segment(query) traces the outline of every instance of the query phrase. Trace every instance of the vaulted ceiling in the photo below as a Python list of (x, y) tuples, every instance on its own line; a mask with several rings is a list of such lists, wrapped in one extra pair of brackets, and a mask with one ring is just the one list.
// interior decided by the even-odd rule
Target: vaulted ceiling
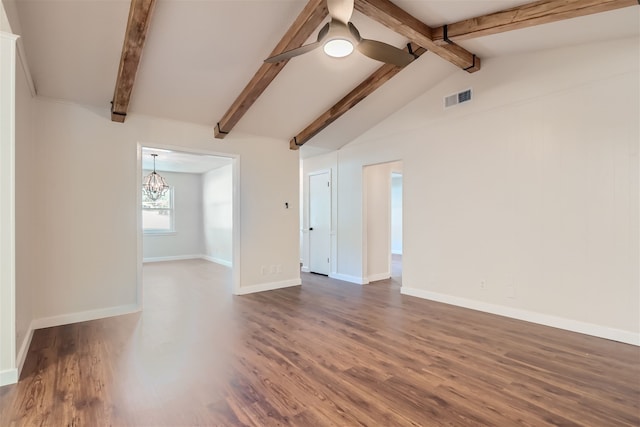
[[(113, 100), (113, 120), (126, 122), (126, 114), (143, 114), (209, 125), (213, 136), (223, 137), (230, 132), (259, 135), (291, 141), (293, 148), (303, 143), (328, 150), (344, 145), (452, 73), (467, 73), (481, 70), (482, 59), (592, 41), (628, 37), (640, 34), (640, 11), (637, 0), (544, 0), (533, 3), (520, 0), (472, 0), (450, 1), (414, 0), (355, 0), (356, 10), (351, 19), (364, 37), (379, 40), (403, 48), (409, 42), (420, 57), (404, 68), (388, 66), (359, 54), (339, 59), (327, 57), (320, 49), (278, 64), (263, 64), (266, 57), (315, 40), (319, 28), (327, 22), (325, 0), (190, 1), (186, 0), (115, 0), (95, 1), (17, 0), (19, 28), (38, 95), (104, 108)], [(447, 24), (448, 44), (443, 38), (443, 26)], [(256, 90), (242, 92), (251, 83)]]

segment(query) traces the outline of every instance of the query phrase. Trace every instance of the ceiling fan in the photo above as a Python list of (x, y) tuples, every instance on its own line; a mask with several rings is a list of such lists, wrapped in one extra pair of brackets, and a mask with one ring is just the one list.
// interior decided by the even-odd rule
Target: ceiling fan
[(352, 53), (354, 49), (372, 59), (399, 66), (406, 66), (416, 58), (412, 54), (383, 42), (361, 38), (357, 28), (349, 21), (354, 9), (354, 0), (327, 0), (327, 6), (331, 20), (321, 28), (317, 37), (317, 41), (279, 54), (266, 59), (265, 62), (274, 63), (307, 53), (321, 46), (327, 55), (335, 57), (343, 57)]

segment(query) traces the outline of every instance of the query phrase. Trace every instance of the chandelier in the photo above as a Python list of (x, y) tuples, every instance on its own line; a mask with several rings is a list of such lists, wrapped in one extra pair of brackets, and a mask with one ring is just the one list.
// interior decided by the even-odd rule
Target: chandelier
[(155, 168), (155, 161), (158, 154), (151, 154), (153, 157), (153, 172), (143, 178), (143, 191), (146, 197), (147, 197), (152, 201), (156, 201), (165, 194), (169, 187), (166, 182), (164, 178), (157, 174)]

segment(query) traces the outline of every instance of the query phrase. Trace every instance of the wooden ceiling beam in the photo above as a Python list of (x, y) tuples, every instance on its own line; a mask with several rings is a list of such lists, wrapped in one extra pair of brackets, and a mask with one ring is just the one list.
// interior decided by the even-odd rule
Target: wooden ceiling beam
[[(332, 107), (321, 115), (303, 130), (290, 140), (290, 149), (297, 150), (308, 141), (380, 87), (404, 68), (389, 64), (384, 64)], [(426, 52), (426, 49), (416, 45), (412, 45), (412, 53), (417, 57)], [(408, 51), (407, 47), (404, 51)]]
[(156, 0), (131, 0), (130, 8), (123, 47), (116, 82), (111, 108), (111, 117), (112, 121), (123, 123), (125, 120), (131, 96), (150, 21)]
[[(217, 124), (214, 131), (215, 138), (221, 139), (225, 137), (246, 113), (253, 104), (275, 78), (289, 60), (276, 63), (263, 63), (250, 81)], [(310, 0), (269, 56), (270, 57), (301, 46), (317, 29), (328, 13), (325, 0)]]
[[(387, 0), (355, 0), (355, 9), (409, 39), (416, 44), (427, 48), (447, 60), (469, 72), (480, 70), (480, 60), (456, 44), (455, 40), (464, 40), (572, 18), (637, 5), (640, 0), (542, 0), (525, 5), (447, 25), (447, 37), (444, 37), (444, 27), (431, 28)], [(290, 140), (290, 148), (296, 150), (387, 81), (402, 69), (384, 65), (336, 104), (320, 116), (302, 131)]]
[(384, 25), (407, 38), (412, 42), (427, 49), (464, 70), (471, 73), (479, 70), (481, 65), (480, 58), (462, 48), (454, 43), (438, 44), (433, 41), (432, 28), (411, 15), (388, 0), (355, 0), (355, 9)]
[[(626, 7), (638, 4), (638, 0), (541, 0), (532, 3), (446, 25), (447, 38), (452, 41), (466, 40), (523, 28), (549, 23)], [(445, 45), (445, 26), (433, 29), (432, 36), (435, 43)]]

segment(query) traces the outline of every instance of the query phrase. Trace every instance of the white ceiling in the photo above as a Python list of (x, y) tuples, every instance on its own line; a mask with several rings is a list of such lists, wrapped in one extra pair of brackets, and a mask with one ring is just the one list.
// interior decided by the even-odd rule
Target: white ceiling
[[(158, 0), (152, 19), (133, 92), (129, 112), (204, 124), (214, 127), (305, 5), (307, 0)], [(38, 94), (108, 109), (112, 98), (128, 14), (129, 0), (16, 0), (26, 53)], [(233, 130), (246, 133), (279, 138), (287, 141), (379, 67), (380, 63), (356, 54), (344, 59), (330, 59), (318, 51), (292, 59)], [(621, 38), (640, 34), (640, 7), (630, 7), (618, 10), (467, 41), (459, 44), (482, 58), (487, 58), (594, 41)], [(463, 72), (435, 55), (428, 52), (310, 141), (308, 146), (321, 150), (336, 149), (349, 142), (452, 73)], [(521, 0), (397, 0), (396, 4), (431, 26), (435, 26), (527, 3)], [(357, 12), (351, 18), (364, 37), (381, 40), (401, 47), (407, 40)]]
[(142, 147), (142, 170), (153, 170), (153, 159), (152, 154), (157, 154), (155, 165), (157, 171), (201, 174), (221, 167), (227, 165), (231, 164), (232, 160), (231, 158), (208, 155), (196, 154), (150, 147)]

